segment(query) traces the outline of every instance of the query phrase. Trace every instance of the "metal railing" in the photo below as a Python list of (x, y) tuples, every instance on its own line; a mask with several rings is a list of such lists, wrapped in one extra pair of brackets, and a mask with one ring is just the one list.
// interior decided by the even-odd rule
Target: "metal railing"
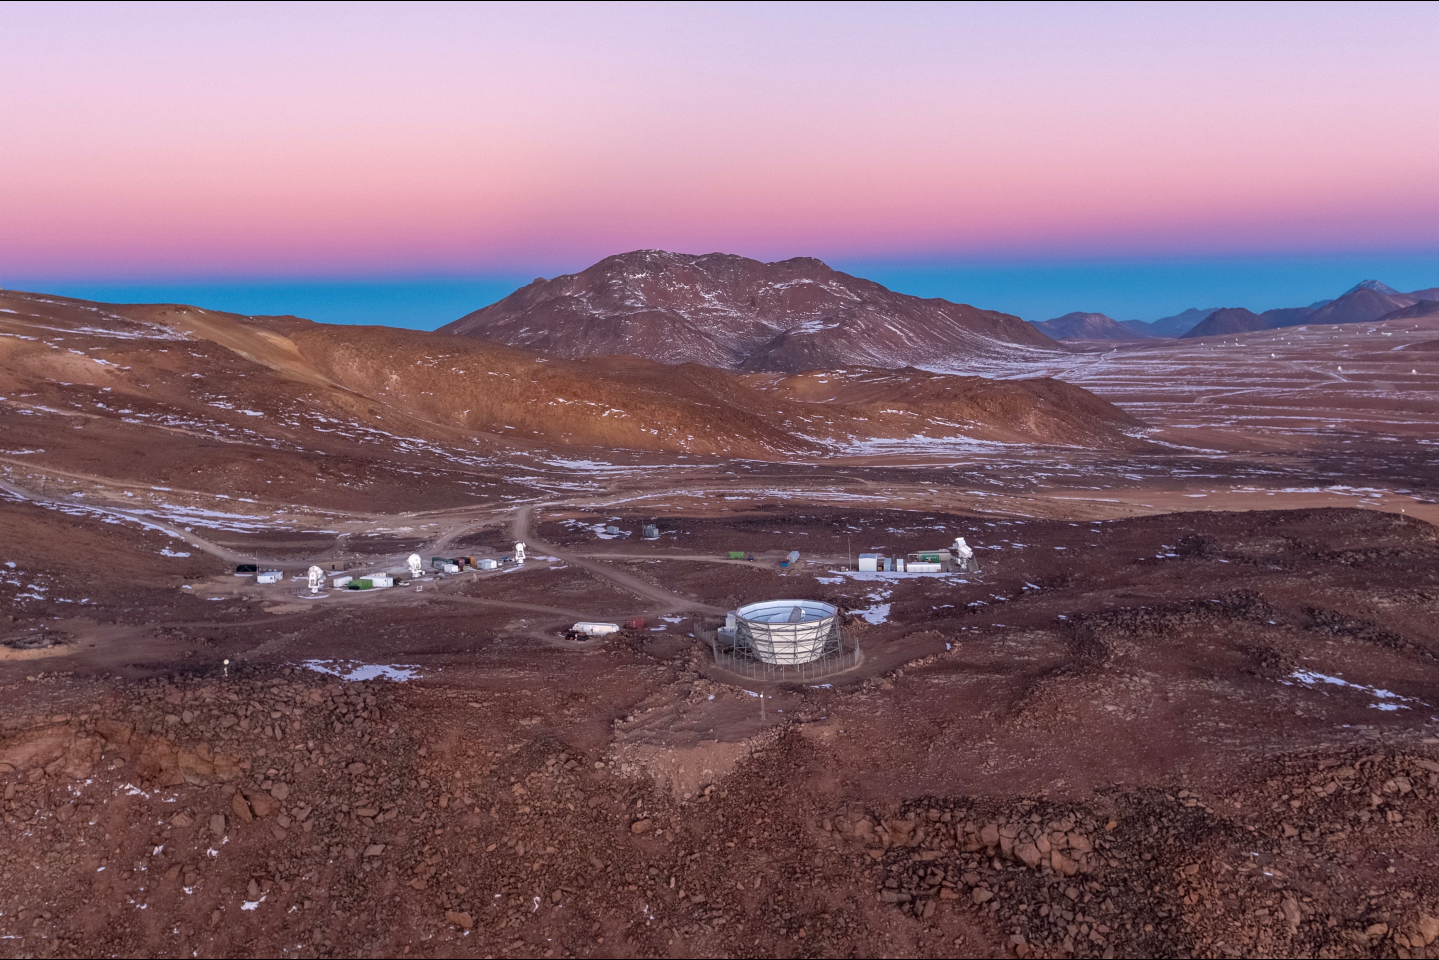
[(740, 633), (732, 645), (720, 639), (718, 626), (696, 624), (695, 636), (710, 643), (715, 663), (723, 669), (748, 678), (777, 682), (813, 680), (843, 672), (857, 665), (860, 660), (860, 650), (857, 640), (845, 637), (837, 615), (820, 657), (802, 664), (772, 664), (761, 660)]

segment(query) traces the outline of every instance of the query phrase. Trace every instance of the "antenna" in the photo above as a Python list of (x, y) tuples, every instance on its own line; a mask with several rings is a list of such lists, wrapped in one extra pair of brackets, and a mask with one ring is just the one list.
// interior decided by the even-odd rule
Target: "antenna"
[(514, 556), (516, 564), (524, 564), (526, 557), (526, 546), (524, 542), (520, 541), (515, 543), (514, 548)]
[(422, 562), (421, 557), (417, 554), (411, 554), (407, 561), (412, 578), (419, 578), (422, 573)]
[(325, 572), (319, 565), (311, 565), (308, 570), (308, 584), (311, 596), (317, 596), (323, 586), (325, 578)]

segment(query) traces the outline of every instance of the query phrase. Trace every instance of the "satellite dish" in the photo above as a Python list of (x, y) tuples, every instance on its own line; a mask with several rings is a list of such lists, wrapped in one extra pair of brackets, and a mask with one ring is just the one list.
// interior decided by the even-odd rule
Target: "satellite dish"
[(516, 564), (523, 564), (526, 558), (525, 554), (526, 546), (524, 542), (516, 542), (514, 546), (514, 556)]
[(412, 577), (419, 578), (422, 574), (422, 562), (421, 557), (417, 554), (411, 554), (407, 560), (410, 571)]
[(311, 595), (318, 594), (324, 584), (325, 578), (325, 572), (319, 565), (311, 565), (308, 571), (308, 583)]
[(973, 549), (969, 547), (964, 537), (958, 537), (954, 543), (954, 551), (961, 559), (969, 559), (973, 557)]

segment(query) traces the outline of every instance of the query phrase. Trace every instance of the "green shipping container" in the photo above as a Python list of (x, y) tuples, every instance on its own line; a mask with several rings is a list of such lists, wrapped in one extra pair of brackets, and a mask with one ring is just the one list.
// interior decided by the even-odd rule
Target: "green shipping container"
[(740, 560), (745, 559), (746, 554), (742, 551), (729, 551), (728, 558), (734, 560)]

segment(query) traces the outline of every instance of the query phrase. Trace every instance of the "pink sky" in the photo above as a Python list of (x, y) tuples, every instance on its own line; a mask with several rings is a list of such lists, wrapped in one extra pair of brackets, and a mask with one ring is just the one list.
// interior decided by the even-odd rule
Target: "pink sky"
[(0, 260), (9, 274), (29, 277), (340, 274), (511, 270), (647, 247), (779, 257), (1067, 257), (1439, 249), (1439, 60), (1432, 51), (1439, 15), (1436, 5), (884, 6), (286, 6), (3, 6), (0, 16), (6, 51), (0, 70)]

